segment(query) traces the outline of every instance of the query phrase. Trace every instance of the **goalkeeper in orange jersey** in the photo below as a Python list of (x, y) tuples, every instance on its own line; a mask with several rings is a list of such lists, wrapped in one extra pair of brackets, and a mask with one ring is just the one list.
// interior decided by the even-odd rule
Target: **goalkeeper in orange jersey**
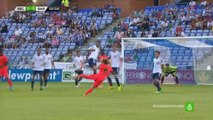
[(92, 74), (90, 75), (82, 74), (74, 77), (86, 78), (87, 79), (94, 80), (93, 86), (84, 93), (84, 97), (85, 96), (89, 94), (101, 84), (102, 84), (103, 81), (109, 76), (112, 71), (112, 68), (107, 64), (109, 63), (108, 60), (104, 59), (103, 58), (101, 65), (99, 67), (99, 72), (96, 74)]

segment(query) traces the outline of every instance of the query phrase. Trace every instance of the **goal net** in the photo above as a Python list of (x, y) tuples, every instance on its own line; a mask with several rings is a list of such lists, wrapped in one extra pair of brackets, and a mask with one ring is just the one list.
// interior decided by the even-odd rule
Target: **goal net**
[[(155, 51), (160, 51), (160, 56), (164, 61), (165, 64), (169, 64), (173, 66), (177, 67), (177, 75), (179, 79), (180, 84), (200, 84), (213, 85), (213, 37), (173, 37), (151, 38), (122, 38), (122, 52), (123, 60), (121, 73), (122, 79), (124, 84), (140, 84), (152, 83), (152, 78), (153, 60)], [(175, 83), (172, 76), (167, 76), (163, 82), (167, 84), (171, 84)]]

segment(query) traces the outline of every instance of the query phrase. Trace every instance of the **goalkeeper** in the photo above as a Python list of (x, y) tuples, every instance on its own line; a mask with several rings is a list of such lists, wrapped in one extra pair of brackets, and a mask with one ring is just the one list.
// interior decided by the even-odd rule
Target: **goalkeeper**
[(165, 76), (167, 76), (172, 75), (174, 79), (176, 84), (177, 84), (178, 86), (179, 82), (177, 75), (177, 67), (176, 66), (172, 66), (168, 64), (166, 64), (163, 69), (163, 73), (161, 79), (161, 84), (163, 84)]

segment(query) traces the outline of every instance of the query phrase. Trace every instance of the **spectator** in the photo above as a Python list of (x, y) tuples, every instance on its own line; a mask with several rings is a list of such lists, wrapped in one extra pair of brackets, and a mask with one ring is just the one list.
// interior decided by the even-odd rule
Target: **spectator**
[(47, 38), (51, 38), (50, 37), (54, 32), (51, 27), (48, 27), (48, 28), (45, 34), (47, 37)]
[(207, 6), (207, 1), (205, 0), (201, 0), (201, 4), (200, 2), (201, 6), (202, 8), (203, 6), (203, 8)]
[(109, 34), (107, 37), (107, 43), (106, 47), (111, 48), (113, 43), (114, 43), (114, 41)]
[(127, 37), (136, 37), (135, 33), (133, 32), (134, 31), (129, 29), (127, 32)]
[(193, 0), (191, 0), (189, 3), (189, 5), (190, 9), (194, 9), (196, 6), (196, 2)]
[(90, 26), (90, 31), (93, 37), (95, 37), (96, 34), (98, 29), (97, 30), (97, 25), (95, 21), (94, 20)]
[(2, 23), (2, 26), (0, 28), (1, 33), (7, 33), (8, 31), (8, 27), (6, 23)]
[(113, 14), (112, 17), (113, 15), (113, 20), (115, 20), (119, 19), (119, 15), (117, 11), (115, 10), (113, 10)]
[(207, 23), (207, 29), (211, 29), (213, 26), (213, 20), (209, 19)]
[(0, 45), (3, 46), (4, 40), (2, 36), (0, 34)]
[(132, 24), (130, 21), (130, 25), (135, 26), (140, 22), (140, 18), (138, 17), (134, 17), (132, 21)]
[(78, 12), (79, 8), (77, 3), (75, 2), (74, 2), (72, 7), (71, 8), (72, 11), (77, 12)]
[(183, 27), (182, 29), (180, 22), (176, 28), (176, 34), (175, 32), (176, 36), (181, 36), (182, 31), (183, 33)]
[(114, 38), (118, 41), (121, 41), (121, 37), (122, 38), (124, 34), (125, 33), (120, 30), (122, 29), (119, 29), (115, 34)]
[(18, 37), (22, 34), (22, 30), (17, 26), (14, 32), (14, 34), (17, 38)]
[(53, 36), (52, 39), (52, 44), (51, 42), (52, 47), (58, 47), (59, 45), (59, 41), (56, 36)]
[(141, 32), (140, 38), (141, 37), (146, 37), (146, 34), (144, 30)]
[(152, 37), (159, 37), (159, 31), (157, 30), (156, 29), (152, 35)]
[(19, 63), (19, 69), (25, 68), (24, 69), (30, 68), (29, 67), (29, 61), (27, 57), (26, 56), (22, 56)]
[(61, 29), (63, 28), (57, 27), (56, 31), (57, 35), (61, 35), (65, 32)]

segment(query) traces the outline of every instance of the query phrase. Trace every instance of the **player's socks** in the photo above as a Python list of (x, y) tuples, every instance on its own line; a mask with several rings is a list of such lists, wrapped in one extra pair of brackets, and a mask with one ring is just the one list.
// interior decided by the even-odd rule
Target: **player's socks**
[(111, 86), (113, 86), (112, 81), (113, 80), (109, 77), (107, 77), (108, 82), (109, 86), (113, 87)]
[(76, 78), (75, 81), (75, 86), (78, 86), (78, 78)]
[(34, 81), (31, 81), (31, 88), (33, 92), (34, 89)]
[(84, 94), (84, 96), (86, 96), (92, 92), (94, 90), (91, 88), (87, 90)]
[(12, 82), (8, 77), (7, 80), (7, 81), (10, 87), (13, 87)]
[(154, 82), (154, 84), (157, 88), (157, 91), (160, 91), (161, 89), (159, 82)]
[(43, 82), (44, 81), (40, 80), (40, 90), (43, 90)]
[(178, 77), (175, 77), (175, 81), (178, 86), (179, 82)]
[(48, 80), (46, 80), (48, 79), (44, 80), (44, 85), (46, 88), (47, 84)]
[(115, 76), (115, 81), (116, 81), (118, 88), (120, 85), (120, 83), (118, 78), (116, 77)]
[(161, 84), (163, 84), (164, 80), (164, 75), (161, 80)]

